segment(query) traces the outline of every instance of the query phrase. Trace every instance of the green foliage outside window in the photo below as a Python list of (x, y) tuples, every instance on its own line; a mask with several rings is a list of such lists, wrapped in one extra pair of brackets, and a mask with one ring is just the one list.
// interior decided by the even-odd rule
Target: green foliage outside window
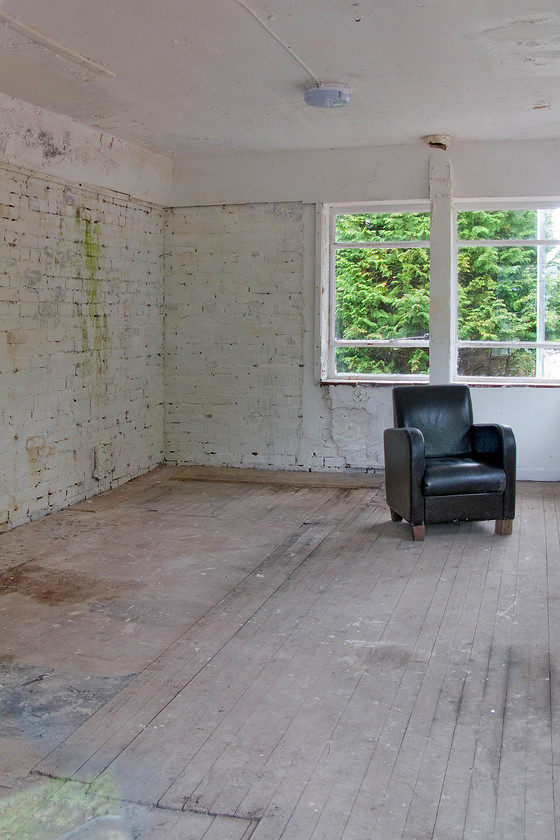
[[(414, 242), (429, 239), (429, 213), (380, 213), (337, 216), (336, 239), (340, 242), (411, 242), (412, 247), (398, 248), (338, 249), (336, 253), (336, 338), (356, 340), (374, 339), (427, 338), (429, 330), (429, 250), (424, 247), (414, 247)], [(376, 348), (373, 354), (370, 348), (339, 348), (337, 355), (338, 370), (360, 373), (426, 373), (428, 368), (428, 348)]]
[[(560, 287), (559, 283), (558, 248), (522, 244), (522, 239), (553, 239), (553, 215), (545, 212), (540, 231), (537, 210), (500, 211), (468, 211), (458, 213), (457, 228), (459, 244), (461, 240), (521, 240), (511, 245), (485, 245), (458, 247), (458, 340), (507, 342), (537, 340), (537, 288), (539, 249), (542, 260), (541, 272), (545, 285), (544, 338), (549, 341), (559, 341)], [(459, 352), (459, 372), (463, 375), (504, 376), (535, 376), (536, 350), (520, 349), (464, 348)]]

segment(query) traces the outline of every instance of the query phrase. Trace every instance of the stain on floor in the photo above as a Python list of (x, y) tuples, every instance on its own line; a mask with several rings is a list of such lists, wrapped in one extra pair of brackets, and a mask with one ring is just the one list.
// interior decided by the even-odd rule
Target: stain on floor
[(21, 737), (29, 741), (48, 745), (57, 743), (79, 726), (113, 697), (133, 678), (135, 674), (118, 677), (97, 677), (65, 673), (33, 666), (28, 666), (9, 661), (1, 661), (0, 666), (0, 737)]
[(31, 597), (43, 604), (57, 605), (63, 603), (74, 603), (94, 601), (108, 601), (116, 597), (122, 588), (130, 589), (130, 585), (109, 583), (105, 580), (97, 580), (73, 571), (47, 568), (35, 563), (27, 563), (0, 574), (0, 596), (11, 593), (17, 593)]

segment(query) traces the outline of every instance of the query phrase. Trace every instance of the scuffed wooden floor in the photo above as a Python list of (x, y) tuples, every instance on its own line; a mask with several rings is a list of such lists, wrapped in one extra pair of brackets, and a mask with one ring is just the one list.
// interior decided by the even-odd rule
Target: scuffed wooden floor
[(0, 683), (2, 690), (0, 760), (0, 837), (18, 825), (18, 836), (52, 840), (90, 820), (118, 816), (122, 821), (119, 837), (147, 840), (451, 840), (551, 840), (556, 837), (560, 602), (559, 489), (556, 484), (521, 483), (513, 536), (495, 537), (492, 523), (432, 526), (424, 543), (412, 543), (407, 524), (390, 522), (381, 487), (321, 487), (197, 481), (179, 468), (165, 468), (122, 489), (3, 535), (0, 571)]

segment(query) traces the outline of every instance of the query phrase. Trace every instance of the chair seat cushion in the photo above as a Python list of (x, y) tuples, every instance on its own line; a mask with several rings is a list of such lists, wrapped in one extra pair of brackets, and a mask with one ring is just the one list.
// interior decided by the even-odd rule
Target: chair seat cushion
[(471, 458), (459, 457), (431, 458), (426, 458), (423, 485), (424, 496), (436, 496), (483, 493), (499, 493), (504, 491), (506, 484), (505, 470)]

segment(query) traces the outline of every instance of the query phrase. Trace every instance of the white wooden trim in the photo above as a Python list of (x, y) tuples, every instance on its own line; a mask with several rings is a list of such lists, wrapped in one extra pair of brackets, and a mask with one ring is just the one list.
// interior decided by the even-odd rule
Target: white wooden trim
[(453, 380), (456, 364), (456, 299), (454, 234), (455, 224), (453, 213), (451, 165), (449, 155), (439, 152), (432, 155), (430, 163), (431, 228), (431, 243), (437, 243), (437, 247), (432, 246), (430, 256), (430, 382), (434, 384), (447, 384)]

